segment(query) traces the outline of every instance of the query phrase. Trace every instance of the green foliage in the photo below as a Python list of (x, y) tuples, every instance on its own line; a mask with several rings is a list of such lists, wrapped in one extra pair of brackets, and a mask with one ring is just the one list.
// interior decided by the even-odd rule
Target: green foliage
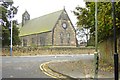
[(2, 14), (2, 19), (5, 23), (6, 21), (6, 25), (2, 25), (2, 46), (9, 46), (10, 44), (10, 33), (8, 28), (9, 24), (9, 23), (6, 16), (7, 9), (1, 6), (0, 5), (0, 10)]
[(4, 26), (2, 26), (2, 46), (9, 46), (10, 44), (10, 34), (9, 29)]
[[(10, 23), (7, 19), (7, 14), (6, 16), (7, 12), (7, 8), (6, 8), (2, 6), (0, 6), (0, 13), (2, 13), (2, 17), (0, 18), (7, 24), (2, 24), (2, 45), (3, 47), (8, 46), (10, 46), (10, 31), (9, 26), (10, 28)], [(21, 43), (20, 40), (19, 35), (18, 37), (19, 33), (18, 28), (17, 29), (15, 22), (17, 21), (13, 21), (13, 46), (18, 45)]]
[[(112, 14), (112, 4), (109, 2), (104, 2), (106, 3), (102, 2), (98, 2), (97, 4), (99, 5), (97, 5), (98, 11), (97, 17), (98, 19), (98, 41), (104, 40), (111, 36), (113, 36), (113, 30), (112, 19), (113, 21)], [(78, 7), (77, 6), (75, 11), (73, 11), (75, 15), (76, 15), (78, 20), (77, 24), (78, 26), (81, 25), (90, 28), (90, 33), (93, 34), (94, 37), (95, 31), (95, 3), (93, 2), (86, 2), (86, 8)], [(119, 34), (120, 30), (120, 15), (119, 17), (120, 13), (120, 2), (116, 2), (115, 6), (116, 10), (116, 20), (117, 34)]]
[(18, 45), (22, 44), (21, 43), (19, 36), (19, 30), (18, 29), (20, 28), (16, 27), (16, 23), (15, 25), (13, 21), (14, 26), (13, 24), (13, 34), (12, 32), (13, 36), (13, 39), (12, 37), (13, 41), (13, 46)]

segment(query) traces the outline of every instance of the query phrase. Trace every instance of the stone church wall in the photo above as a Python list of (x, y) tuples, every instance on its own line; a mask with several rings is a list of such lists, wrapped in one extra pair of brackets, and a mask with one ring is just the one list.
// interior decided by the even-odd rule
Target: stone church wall
[[(65, 19), (61, 18), (63, 17), (61, 16), (56, 25), (54, 29), (54, 46), (76, 46), (76, 40), (75, 31), (73, 27), (72, 26), (72, 25), (69, 20), (68, 17)], [(62, 26), (63, 21), (64, 22), (67, 23), (67, 27), (65, 30)], [(62, 37), (63, 40), (61, 40), (61, 35)], [(66, 16), (68, 15), (63, 15)], [(64, 18), (65, 18), (65, 17), (64, 16)]]
[(52, 45), (52, 32), (47, 32), (43, 33), (37, 35), (39, 35), (39, 40), (40, 46), (47, 46)]
[(34, 46), (32, 47), (37, 46), (46, 46), (44, 45), (48, 46), (46, 45), (52, 45), (52, 32), (46, 32), (44, 33), (36, 34), (27, 36), (21, 37), (22, 42), (22, 46)]

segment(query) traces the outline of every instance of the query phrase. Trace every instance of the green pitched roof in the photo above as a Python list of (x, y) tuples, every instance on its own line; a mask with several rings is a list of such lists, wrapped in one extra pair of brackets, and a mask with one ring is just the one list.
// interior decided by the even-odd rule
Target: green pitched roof
[(40, 33), (44, 32), (51, 31), (55, 25), (59, 17), (63, 10), (59, 10), (61, 11), (54, 12), (40, 17), (27, 21), (23, 26), (23, 27), (20, 28), (20, 36), (26, 36), (27, 35)]

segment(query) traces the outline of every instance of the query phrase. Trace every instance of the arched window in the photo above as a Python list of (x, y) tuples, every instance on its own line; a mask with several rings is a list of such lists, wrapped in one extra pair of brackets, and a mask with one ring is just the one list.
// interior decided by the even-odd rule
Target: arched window
[(32, 40), (32, 44), (35, 44), (35, 42), (34, 38), (30, 39)]
[(67, 42), (69, 46), (70, 44), (70, 33), (67, 33)]
[(62, 31), (60, 34), (60, 44), (63, 45), (63, 35), (64, 35)]
[(23, 46), (27, 46), (27, 39), (23, 39)]
[(42, 35), (40, 38), (40, 44), (41, 46), (45, 46), (45, 39)]

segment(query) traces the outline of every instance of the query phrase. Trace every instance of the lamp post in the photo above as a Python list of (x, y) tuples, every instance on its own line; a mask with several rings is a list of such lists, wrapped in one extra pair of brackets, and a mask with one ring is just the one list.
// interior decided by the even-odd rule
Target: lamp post
[(17, 10), (18, 6), (17, 8), (13, 6), (12, 7), (13, 1), (14, 0), (3, 0), (1, 1), (5, 4), (4, 7), (8, 8), (10, 5), (10, 9), (8, 11), (8, 15), (7, 15), (10, 20), (10, 30), (11, 28), (10, 33), (11, 31), (10, 36), (10, 40), (11, 38), (10, 43), (10, 56), (12, 56), (12, 36), (13, 38), (12, 34), (13, 22), (12, 18), (13, 19), (15, 14), (17, 14)]
[(13, 1), (11, 0), (4, 0), (8, 7), (9, 7), (10, 4), (10, 11), (9, 9), (10, 13), (9, 15), (8, 13), (8, 16), (10, 20), (10, 30), (11, 28), (10, 33), (10, 56), (12, 56), (12, 30), (13, 22), (12, 24), (13, 12), (12, 7)]
[(11, 22), (11, 35), (10, 48), (10, 56), (12, 56), (12, 34), (13, 22), (12, 20), (13, 16), (13, 9), (11, 12), (11, 17), (10, 22), (11, 20), (10, 24)]
[(11, 33), (10, 40), (11, 38), (10, 43), (10, 56), (12, 56), (12, 25), (13, 27), (12, 23), (13, 13), (12, 8), (13, 0), (3, 0), (1, 1), (5, 4), (3, 6), (6, 8), (8, 8), (10, 5), (10, 9), (8, 15), (7, 15), (10, 20)]
[(119, 78), (118, 65), (118, 58), (117, 47), (117, 43), (116, 30), (116, 22), (115, 9), (115, 4), (114, 0), (112, 0), (112, 7), (113, 15), (112, 13), (113, 18), (113, 22), (114, 32), (114, 74), (115, 80), (118, 80)]
[(15, 14), (17, 14), (17, 8), (19, 7), (13, 7), (11, 4), (10, 9), (11, 14), (8, 16), (10, 16), (11, 26), (11, 40), (10, 45), (11, 43), (10, 48), (10, 54), (12, 57), (12, 41), (13, 43), (12, 38), (13, 37), (12, 34), (13, 29), (12, 31), (13, 27), (13, 20), (11, 19), (13, 19)]

